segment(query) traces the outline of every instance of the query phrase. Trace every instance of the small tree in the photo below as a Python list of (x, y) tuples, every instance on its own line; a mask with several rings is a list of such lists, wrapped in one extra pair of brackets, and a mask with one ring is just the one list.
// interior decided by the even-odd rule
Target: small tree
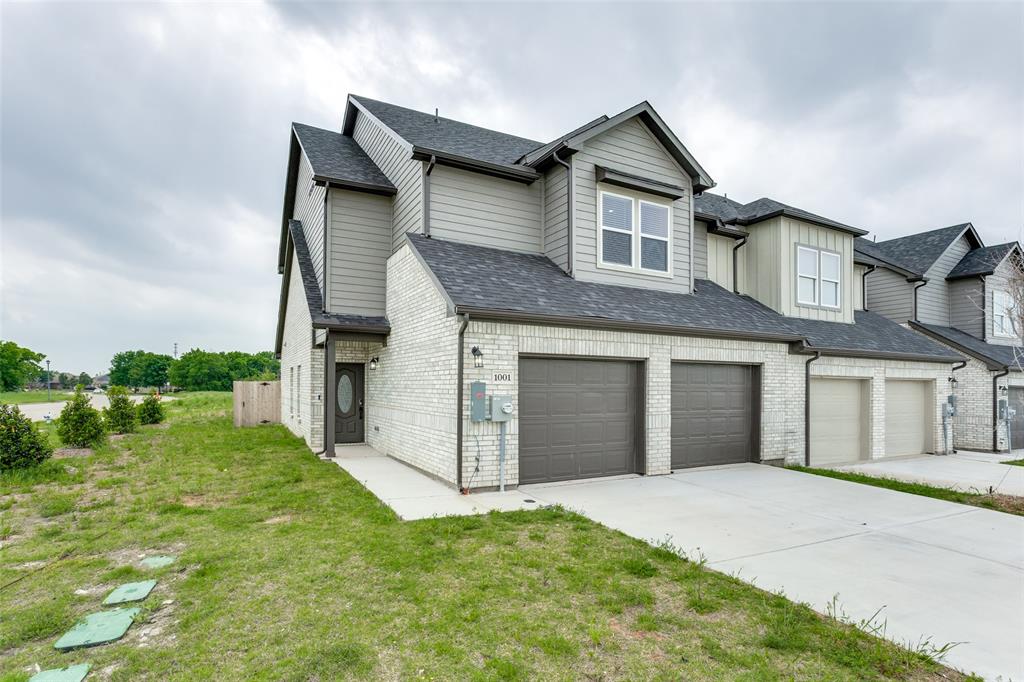
[(88, 385), (92, 384), (92, 379), (90, 375), (83, 372), (78, 377), (77, 382), (84, 385)]
[(39, 464), (51, 456), (52, 449), (45, 435), (40, 432), (27, 416), (21, 413), (18, 407), (11, 405), (0, 405), (0, 470), (28, 467)]
[(73, 396), (65, 405), (58, 420), (57, 431), (62, 441), (67, 445), (75, 447), (89, 447), (101, 443), (105, 437), (103, 422), (100, 412), (90, 405), (89, 398), (83, 391), (83, 386), (78, 385)]
[(164, 420), (164, 413), (163, 406), (160, 401), (160, 396), (156, 391), (152, 391), (138, 406), (138, 419), (141, 424), (158, 424)]
[(107, 430), (114, 433), (121, 434), (135, 432), (137, 424), (137, 416), (135, 406), (129, 397), (127, 389), (122, 386), (111, 386), (108, 391), (109, 407), (104, 408), (103, 415)]

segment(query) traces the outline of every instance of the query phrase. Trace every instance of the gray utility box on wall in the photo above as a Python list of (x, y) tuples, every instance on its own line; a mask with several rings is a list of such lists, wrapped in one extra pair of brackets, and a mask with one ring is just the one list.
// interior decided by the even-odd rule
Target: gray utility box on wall
[(491, 409), (490, 420), (496, 422), (507, 422), (512, 418), (513, 408), (514, 410), (511, 396), (503, 395), (496, 395), (491, 397), (490, 402)]
[(482, 422), (489, 419), (486, 392), (486, 385), (484, 382), (476, 381), (471, 383), (470, 388), (470, 417), (472, 422)]

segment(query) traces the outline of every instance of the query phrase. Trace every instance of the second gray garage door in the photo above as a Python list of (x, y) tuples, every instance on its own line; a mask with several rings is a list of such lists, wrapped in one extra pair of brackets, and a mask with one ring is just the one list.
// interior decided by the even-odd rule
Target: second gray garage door
[(561, 358), (521, 358), (520, 363), (519, 396), (519, 480), (522, 484), (632, 473), (639, 471), (638, 456), (640, 445), (638, 417), (640, 413), (640, 368), (636, 362)]
[(756, 379), (757, 369), (751, 366), (698, 363), (672, 363), (671, 417), (671, 469), (756, 461), (757, 438), (755, 425)]

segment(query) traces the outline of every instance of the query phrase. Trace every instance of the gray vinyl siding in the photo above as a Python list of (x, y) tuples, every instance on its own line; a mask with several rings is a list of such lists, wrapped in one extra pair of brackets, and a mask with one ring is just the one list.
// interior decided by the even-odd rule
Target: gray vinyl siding
[(386, 263), (391, 253), (392, 233), (392, 201), (390, 197), (336, 189), (330, 191), (329, 233), (330, 251), (330, 278), (328, 284), (329, 312), (381, 316), (385, 315)]
[(701, 279), (708, 279), (708, 236), (706, 223), (699, 221), (694, 221), (693, 238), (693, 256), (694, 278)]
[(972, 248), (966, 239), (961, 237), (948, 247), (946, 251), (929, 269), (925, 275), (930, 281), (918, 291), (918, 320), (924, 323), (945, 326), (950, 326), (950, 303), (949, 286), (945, 278), (949, 273)]
[[(691, 212), (692, 182), (639, 120), (633, 118), (588, 141), (573, 158), (573, 170), (576, 193), (576, 208), (573, 227), (573, 274), (579, 280), (684, 293), (691, 292)], [(594, 164), (686, 188), (686, 195), (672, 203), (672, 277), (667, 277), (599, 267), (597, 262), (598, 216), (598, 188)], [(625, 193), (615, 186), (601, 187), (615, 193)]]
[(912, 318), (913, 311), (912, 296), (912, 284), (906, 281), (906, 277), (880, 265), (878, 268), (866, 277), (867, 285), (867, 309), (884, 316), (903, 325)]
[(542, 250), (543, 196), (543, 181), (527, 184), (449, 167), (437, 165), (432, 172), (429, 183), (430, 192), (429, 215), (430, 235), (439, 238), (514, 251), (539, 254)]
[(406, 231), (422, 232), (423, 163), (412, 159), (410, 146), (360, 110), (353, 131), (353, 138), (395, 186), (398, 190), (393, 199), (392, 224), (392, 250), (397, 249)]
[(561, 166), (555, 166), (546, 173), (544, 180), (544, 255), (568, 273), (569, 267), (567, 182), (568, 170)]
[(1008, 258), (997, 268), (994, 273), (986, 278), (986, 286), (985, 295), (986, 299), (985, 312), (985, 324), (987, 335), (986, 340), (990, 343), (1001, 345), (1017, 345), (1021, 344), (1021, 339), (997, 336), (993, 332), (993, 296), (996, 291), (1010, 291), (1010, 282), (1014, 275), (1012, 261)]
[(853, 282), (854, 310), (864, 310), (863, 291), (863, 279), (864, 275), (867, 270), (866, 266), (856, 265), (855, 264)]
[[(731, 238), (712, 234), (707, 236), (707, 278), (726, 289), (733, 290), (736, 284), (733, 277), (733, 250), (738, 242)], [(742, 247), (738, 253), (738, 255), (743, 253)]]
[(297, 178), (296, 190), (293, 209), (293, 218), (301, 221), (321, 292), (324, 288), (324, 239), (325, 187), (313, 185), (312, 168), (304, 153), (302, 153)]
[(950, 325), (978, 338), (983, 338), (985, 317), (983, 295), (983, 286), (980, 278), (969, 278), (948, 283), (949, 291)]

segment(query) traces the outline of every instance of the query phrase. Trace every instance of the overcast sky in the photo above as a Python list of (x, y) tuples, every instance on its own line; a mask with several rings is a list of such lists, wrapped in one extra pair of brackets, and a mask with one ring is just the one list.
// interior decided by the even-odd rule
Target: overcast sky
[(339, 129), (347, 93), (356, 93), (545, 141), (604, 113), (611, 115), (647, 98), (730, 197), (746, 202), (765, 195), (870, 230), (881, 239), (970, 220), (990, 245), (1020, 238), (1024, 219), (1024, 3), (998, 4), (583, 4), (457, 5), (75, 4), (3, 2), (2, 11), (2, 256), (2, 336), (47, 354), (57, 369), (94, 372), (105, 370), (114, 351), (138, 348), (168, 353), (174, 348), (269, 350), (273, 345), (280, 279), (275, 270), (290, 121)]

